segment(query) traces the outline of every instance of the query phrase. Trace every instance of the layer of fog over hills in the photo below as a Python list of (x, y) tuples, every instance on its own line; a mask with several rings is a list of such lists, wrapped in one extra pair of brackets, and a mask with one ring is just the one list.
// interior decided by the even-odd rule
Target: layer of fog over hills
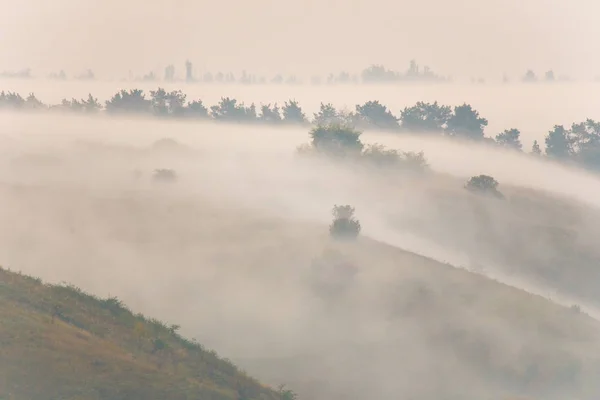
[[(263, 383), (288, 385), (302, 400), (425, 399), (502, 399), (520, 395), (538, 399), (600, 399), (600, 311), (598, 235), (600, 196), (598, 175), (497, 148), (402, 133), (365, 132), (361, 140), (403, 150), (423, 151), (433, 173), (418, 173), (392, 168), (372, 168), (297, 154), (297, 146), (309, 140), (308, 128), (75, 116), (65, 114), (0, 112), (0, 265), (54, 282), (66, 281), (101, 297), (116, 296), (133, 310), (181, 327), (181, 332), (234, 361)], [(490, 121), (484, 132), (490, 138), (506, 129), (519, 128), (526, 152), (536, 138), (541, 145), (551, 127), (598, 117), (598, 83), (582, 84), (600, 72), (593, 40), (600, 31), (596, 19), (600, 3), (584, 0), (561, 4), (544, 0), (430, 1), (281, 2), (272, 0), (215, 2), (142, 0), (90, 2), (71, 0), (0, 1), (0, 75), (7, 77), (31, 69), (35, 78), (66, 71), (68, 80), (1, 79), (0, 90), (34, 94), (47, 105), (94, 95), (103, 103), (121, 89), (180, 90), (210, 106), (226, 95), (249, 105), (297, 100), (308, 115), (316, 112), (321, 102), (348, 109), (373, 99), (385, 104), (394, 114), (420, 100), (451, 105), (470, 104)], [(458, 82), (486, 79), (486, 84), (312, 85), (185, 84), (161, 80), (168, 65), (176, 65), (176, 79), (183, 79), (185, 60), (191, 60), (195, 78), (211, 73), (247, 71), (258, 76), (300, 76), (307, 84), (314, 75), (357, 73), (372, 63), (403, 71), (411, 58)], [(363, 228), (357, 241), (338, 242), (328, 234), (333, 204), (352, 204)], [(497, 178), (503, 199), (477, 195), (464, 189), (466, 180), (482, 173)], [(553, 70), (558, 80), (527, 85), (516, 82), (530, 69), (540, 77)], [(174, 183), (153, 181), (154, 170), (163, 168), (177, 171)], [(159, 74), (156, 82), (117, 81), (152, 72)], [(563, 74), (577, 82), (560, 82)], [(505, 74), (511, 84), (499, 84)]]
[[(3, 114), (0, 180), (0, 264), (53, 281), (67, 281), (99, 295), (116, 295), (136, 310), (182, 325), (182, 330), (270, 383), (288, 382), (303, 398), (391, 398), (413, 395), (419, 398), (534, 393), (554, 398), (577, 391), (583, 398), (596, 398), (600, 389), (593, 384), (600, 362), (585, 355), (595, 353), (599, 331), (595, 322), (567, 308), (553, 308), (543, 300), (493, 283), (453, 267), (465, 267), (567, 305), (575, 304), (596, 317), (598, 253), (594, 244), (599, 216), (596, 176), (521, 155), (457, 142), (366, 132), (363, 142), (378, 142), (404, 150), (423, 150), (435, 174), (416, 175), (392, 170), (370, 170), (296, 155), (296, 146), (309, 141), (306, 129), (207, 124), (163, 123), (155, 121), (16, 114)], [(332, 245), (327, 233), (333, 204), (352, 204), (363, 227), (363, 239), (354, 245)], [(477, 197), (462, 188), (468, 177), (483, 173), (496, 177), (507, 200)], [(157, 167), (176, 170), (177, 182), (160, 184), (150, 178)], [(329, 268), (339, 262), (357, 268), (354, 274)], [(424, 258), (399, 249), (421, 253)]]

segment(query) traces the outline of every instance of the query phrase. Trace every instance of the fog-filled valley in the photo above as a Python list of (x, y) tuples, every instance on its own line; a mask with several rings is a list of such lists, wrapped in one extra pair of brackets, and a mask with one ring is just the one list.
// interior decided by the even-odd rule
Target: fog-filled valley
[(0, 0), (0, 219), (0, 400), (417, 400), (597, 400), (600, 396), (600, 142), (600, 61), (597, 49), (599, 3), (584, 0), (563, 3), (542, 0), (432, 1), (283, 2), (274, 0), (213, 2), (165, 1)]
[[(274, 386), (283, 382), (302, 398), (503, 398), (514, 395), (529, 395), (533, 398), (595, 398), (600, 391), (595, 379), (600, 363), (595, 354), (598, 343), (597, 249), (594, 245), (598, 223), (598, 175), (574, 166), (476, 142), (404, 132), (393, 133), (367, 129), (359, 138), (365, 144), (381, 143), (390, 149), (423, 153), (429, 168), (416, 170), (398, 165), (307, 153), (297, 146), (311, 142), (310, 126), (279, 126), (64, 114), (7, 112), (0, 114), (2, 149), (0, 200), (0, 265), (53, 282), (68, 282), (101, 297), (116, 296), (133, 309), (182, 326), (182, 333), (238, 363), (250, 374)], [(331, 209), (335, 204), (352, 204), (362, 227), (358, 241), (338, 241), (330, 237)], [(465, 190), (470, 176), (491, 175), (499, 182), (500, 198)], [(158, 180), (156, 169), (175, 171), (175, 179)], [(328, 101), (315, 97), (313, 103)]]

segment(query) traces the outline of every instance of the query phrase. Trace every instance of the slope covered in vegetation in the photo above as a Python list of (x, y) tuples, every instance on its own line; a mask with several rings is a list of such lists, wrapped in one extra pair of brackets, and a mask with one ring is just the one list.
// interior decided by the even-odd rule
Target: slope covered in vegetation
[(246, 375), (230, 362), (218, 357), (216, 353), (205, 349), (200, 345), (177, 334), (178, 326), (172, 326), (134, 314), (116, 298), (100, 299), (84, 293), (75, 287), (43, 284), (40, 280), (2, 269), (0, 273), (0, 399), (186, 399), (197, 398), (221, 400), (234, 399), (279, 399), (279, 394)]

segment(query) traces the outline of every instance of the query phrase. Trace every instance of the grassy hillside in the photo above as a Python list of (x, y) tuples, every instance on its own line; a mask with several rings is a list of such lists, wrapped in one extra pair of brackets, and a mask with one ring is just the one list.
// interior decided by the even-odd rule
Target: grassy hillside
[(141, 315), (135, 315), (116, 298), (102, 300), (86, 294), (74, 287), (47, 285), (36, 279), (2, 269), (0, 275), (0, 398), (5, 399), (167, 399), (278, 399), (279, 395), (250, 377), (227, 360), (219, 358), (216, 353), (178, 335), (176, 326), (168, 326), (157, 320), (150, 320)]

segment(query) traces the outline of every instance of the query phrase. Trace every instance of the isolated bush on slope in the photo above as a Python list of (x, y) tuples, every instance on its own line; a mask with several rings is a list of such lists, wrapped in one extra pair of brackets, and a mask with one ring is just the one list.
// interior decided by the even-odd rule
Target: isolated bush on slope
[(466, 183), (465, 188), (470, 191), (476, 193), (493, 195), (495, 197), (502, 198), (504, 197), (501, 192), (499, 192), (497, 188), (499, 184), (493, 177), (486, 175), (478, 175), (470, 178), (468, 182)]
[(375, 127), (380, 129), (395, 130), (399, 129), (399, 118), (395, 117), (387, 107), (376, 101), (369, 101), (361, 105), (356, 105), (356, 119), (358, 123), (367, 127)]
[(362, 132), (347, 124), (336, 123), (320, 125), (312, 129), (309, 133), (311, 139), (309, 143), (299, 147), (298, 152), (303, 155), (312, 154), (321, 154), (337, 158), (346, 158), (350, 157), (367, 165), (379, 167), (400, 167), (412, 170), (422, 171), (429, 168), (423, 153), (405, 152), (393, 149), (388, 149), (384, 146), (377, 143), (366, 145), (363, 144), (360, 138)]
[(344, 125), (339, 123), (332, 123), (330, 124), (320, 125), (312, 129), (309, 133), (311, 140), (310, 145), (314, 150), (327, 155), (336, 157), (359, 156), (363, 150), (364, 146), (360, 139), (361, 132), (348, 125)]
[(520, 130), (513, 128), (505, 130), (496, 136), (496, 142), (500, 145), (507, 148), (522, 151), (522, 144), (520, 140)]
[(336, 239), (356, 239), (362, 229), (360, 223), (354, 216), (355, 208), (349, 205), (335, 205), (332, 210), (332, 214), (334, 218), (329, 230), (332, 237)]
[(154, 172), (153, 176), (153, 180), (157, 182), (172, 182), (176, 181), (177, 177), (176, 173), (174, 170), (168, 169), (156, 169)]
[(362, 153), (362, 160), (371, 165), (383, 167), (391, 167), (398, 166), (408, 170), (419, 171), (426, 170), (429, 166), (424, 156), (424, 152), (404, 152), (393, 149), (388, 149), (384, 146), (377, 143), (366, 145)]

